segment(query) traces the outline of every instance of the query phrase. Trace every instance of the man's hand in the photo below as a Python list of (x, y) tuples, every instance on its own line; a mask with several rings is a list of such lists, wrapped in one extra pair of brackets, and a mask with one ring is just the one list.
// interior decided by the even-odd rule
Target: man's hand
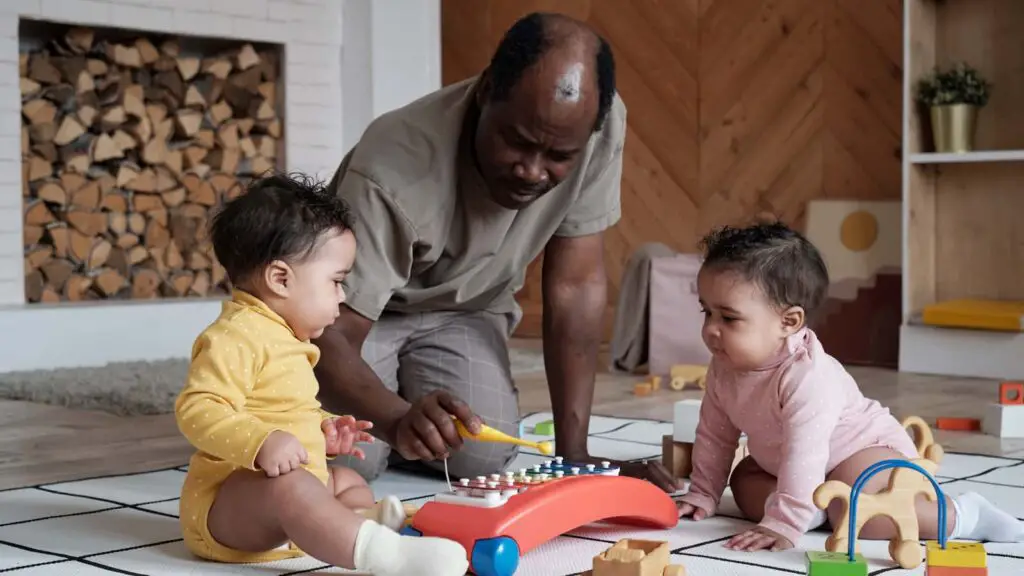
[(627, 462), (620, 464), (620, 474), (626, 476), (647, 480), (654, 484), (666, 492), (671, 493), (677, 492), (685, 488), (685, 482), (681, 479), (674, 479), (666, 467), (659, 461), (651, 461), (643, 462)]
[(290, 472), (297, 469), (303, 464), (308, 464), (308, 455), (306, 450), (298, 439), (291, 434), (281, 431), (274, 431), (265, 440), (255, 458), (255, 464), (257, 468), (263, 470), (268, 477), (276, 477)]
[(325, 437), (326, 449), (326, 454), (330, 456), (341, 455), (350, 455), (360, 459), (365, 459), (365, 453), (354, 444), (361, 442), (371, 444), (374, 440), (372, 435), (364, 431), (372, 428), (373, 424), (367, 421), (357, 420), (351, 416), (342, 416), (322, 421), (321, 426)]
[(784, 537), (773, 531), (763, 527), (758, 526), (731, 538), (724, 546), (732, 550), (749, 551), (756, 551), (766, 549), (773, 551), (779, 551), (793, 548), (793, 543)]
[(450, 451), (460, 449), (464, 441), (456, 429), (452, 416), (458, 418), (472, 434), (479, 434), (481, 421), (472, 411), (467, 404), (444, 391), (435, 391), (419, 399), (397, 423), (393, 435), (393, 446), (404, 459), (428, 461), (447, 457)]

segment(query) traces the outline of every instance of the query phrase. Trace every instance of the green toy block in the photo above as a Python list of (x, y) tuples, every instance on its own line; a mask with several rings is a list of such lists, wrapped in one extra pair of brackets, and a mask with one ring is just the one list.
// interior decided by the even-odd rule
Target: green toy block
[(823, 551), (807, 551), (807, 576), (868, 576), (867, 562), (861, 554), (855, 554), (855, 560), (851, 562), (847, 553), (835, 553)]
[(553, 436), (554, 434), (554, 424), (553, 420), (549, 420), (538, 423), (534, 426), (533, 431), (534, 435)]

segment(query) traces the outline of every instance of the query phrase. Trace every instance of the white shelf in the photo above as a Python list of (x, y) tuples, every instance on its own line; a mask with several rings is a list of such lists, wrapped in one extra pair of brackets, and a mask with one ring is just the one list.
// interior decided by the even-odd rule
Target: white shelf
[(899, 371), (926, 374), (975, 378), (1024, 380), (1024, 364), (1020, 361), (1024, 352), (1024, 333), (934, 327), (924, 325), (904, 324), (901, 328), (899, 359)]
[(991, 150), (987, 151), (975, 151), (963, 153), (918, 153), (910, 155), (910, 164), (936, 164), (959, 163), (1002, 162), (1024, 161), (1024, 150)]

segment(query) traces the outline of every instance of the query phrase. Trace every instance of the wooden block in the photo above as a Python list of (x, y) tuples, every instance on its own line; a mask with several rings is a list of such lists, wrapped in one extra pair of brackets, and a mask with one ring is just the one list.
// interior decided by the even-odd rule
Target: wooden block
[(819, 551), (807, 551), (806, 556), (806, 572), (808, 576), (867, 576), (868, 572), (867, 563), (861, 554), (856, 554), (852, 563), (846, 553)]
[(663, 444), (662, 463), (674, 478), (688, 478), (692, 471), (692, 453), (693, 443), (676, 442), (672, 435), (663, 435)]
[(1010, 405), (993, 403), (986, 407), (982, 423), (982, 430), (987, 434), (1002, 438), (1024, 438), (1024, 405)]
[(938, 417), (936, 420), (936, 428), (941, 430), (958, 431), (978, 431), (982, 428), (980, 419), (953, 417)]
[(970, 542), (947, 541), (946, 548), (942, 549), (937, 541), (927, 541), (926, 546), (926, 562), (929, 567), (952, 567), (983, 568), (987, 566), (987, 553), (982, 543)]
[(937, 566), (926, 566), (925, 573), (926, 576), (988, 576), (987, 568), (981, 567), (959, 567)]
[(687, 442), (691, 443), (695, 442), (696, 429), (698, 424), (701, 405), (701, 400), (697, 399), (688, 399), (676, 402), (674, 406), (673, 431), (673, 436), (676, 442)]
[(686, 576), (687, 573), (685, 567), (682, 565), (670, 565), (665, 568), (663, 572), (663, 576)]
[(999, 403), (1005, 405), (1019, 405), (1024, 404), (1024, 382), (1001, 382), (999, 386)]
[(645, 396), (649, 395), (654, 391), (650, 382), (639, 382), (634, 385), (634, 394), (638, 396)]
[(649, 381), (651, 383), (652, 389), (656, 391), (661, 388), (661, 384), (662, 376), (652, 376)]
[(669, 551), (667, 542), (635, 539), (621, 539), (608, 549), (593, 558), (593, 576), (662, 576), (664, 569), (669, 563)]

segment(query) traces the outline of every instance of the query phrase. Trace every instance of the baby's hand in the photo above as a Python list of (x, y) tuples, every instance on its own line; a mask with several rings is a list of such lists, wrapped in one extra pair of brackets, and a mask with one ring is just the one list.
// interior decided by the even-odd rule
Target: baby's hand
[(756, 551), (764, 549), (771, 549), (771, 551), (779, 551), (793, 548), (793, 544), (789, 540), (775, 532), (760, 526), (758, 526), (733, 537), (723, 546), (732, 550), (751, 551)]
[(274, 431), (266, 438), (255, 459), (256, 469), (262, 469), (268, 477), (276, 477), (298, 469), (300, 465), (308, 463), (308, 456), (307, 452), (299, 440), (291, 434), (281, 431)]
[(326, 444), (326, 453), (331, 456), (338, 455), (351, 455), (360, 459), (365, 459), (365, 453), (359, 448), (354, 445), (359, 442), (369, 443), (374, 441), (374, 437), (365, 431), (373, 427), (372, 422), (357, 420), (351, 416), (342, 416), (322, 421), (322, 427)]
[(704, 509), (685, 502), (679, 502), (679, 517), (681, 518), (692, 515), (693, 521), (699, 521), (709, 516), (708, 512)]

